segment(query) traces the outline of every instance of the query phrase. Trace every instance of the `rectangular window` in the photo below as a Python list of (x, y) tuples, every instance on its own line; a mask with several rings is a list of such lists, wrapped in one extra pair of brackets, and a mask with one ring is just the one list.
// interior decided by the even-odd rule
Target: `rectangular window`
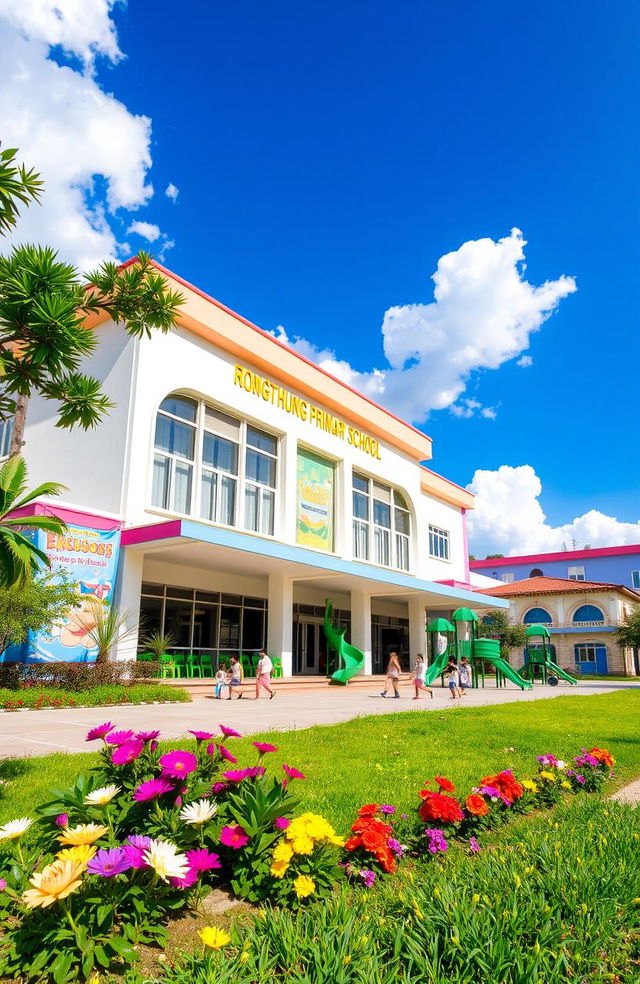
[(429, 524), (429, 552), (430, 556), (438, 559), (449, 560), (449, 532)]
[(501, 580), (505, 583), (513, 583), (515, 579), (515, 576), (513, 572), (505, 572), (501, 574)]
[(568, 569), (568, 579), (578, 581), (585, 581), (585, 570), (584, 566), (570, 566)]
[(354, 473), (352, 482), (353, 536), (353, 548), (354, 558), (362, 560), (369, 560), (370, 513), (369, 480)]
[(595, 644), (582, 644), (580, 645), (575, 645), (574, 649), (576, 662), (589, 662), (596, 663), (596, 648)]
[(632, 587), (637, 590), (640, 590), (640, 570), (636, 570), (631, 572), (632, 583)]
[(297, 459), (297, 496), (296, 543), (329, 552), (334, 550), (334, 502), (335, 468), (332, 462), (302, 448), (298, 448)]
[(353, 526), (353, 549), (354, 559), (371, 560), (378, 565), (409, 570), (410, 513), (404, 498), (399, 492), (354, 472), (352, 482)]
[(273, 535), (274, 530), (277, 459), (277, 439), (248, 425), (246, 438), (245, 471), (245, 527), (256, 532)]

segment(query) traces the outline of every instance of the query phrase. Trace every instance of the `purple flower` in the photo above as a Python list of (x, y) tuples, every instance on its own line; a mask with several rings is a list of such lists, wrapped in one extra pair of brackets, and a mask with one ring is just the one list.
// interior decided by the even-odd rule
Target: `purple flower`
[(215, 869), (220, 869), (222, 866), (219, 859), (219, 855), (210, 852), (206, 849), (202, 848), (185, 852), (191, 868), (197, 872), (203, 872)]
[(189, 730), (188, 734), (189, 733), (193, 735), (196, 740), (198, 744), (204, 741), (208, 741), (215, 737), (212, 733), (204, 731)]
[(60, 827), (65, 828), (69, 826), (69, 818), (66, 813), (62, 813), (55, 818), (55, 824)]
[(246, 768), (241, 770), (229, 770), (223, 774), (224, 778), (233, 783), (239, 783), (250, 776), (250, 769)]
[(160, 734), (160, 730), (155, 730), (151, 731), (141, 731), (136, 733), (135, 738), (136, 738), (144, 743), (155, 742), (159, 738)]
[(223, 827), (220, 833), (220, 842), (224, 845), (235, 849), (239, 849), (243, 847), (249, 842), (250, 838), (242, 826), (237, 825)]
[(388, 804), (380, 804), (380, 810), (382, 813), (390, 815), (395, 813), (397, 809), (393, 806)]
[(252, 742), (253, 746), (256, 748), (261, 756), (264, 754), (278, 751), (277, 747), (271, 744), (260, 742)]
[(228, 784), (223, 782), (215, 782), (212, 786), (211, 792), (213, 795), (217, 795), (221, 793), (226, 789)]
[(363, 869), (358, 872), (359, 877), (361, 878), (364, 884), (367, 888), (371, 888), (376, 880), (376, 874), (373, 870)]
[(220, 729), (223, 734), (227, 737), (234, 737), (241, 738), (242, 736), (240, 733), (233, 729), (220, 724)]
[(400, 815), (401, 817), (401, 819), (408, 819), (408, 815), (405, 813), (404, 813)]
[(138, 786), (133, 794), (133, 799), (138, 802), (145, 802), (156, 798), (173, 790), (175, 786), (167, 778), (154, 778), (143, 783)]
[(162, 769), (164, 775), (176, 778), (181, 778), (193, 772), (197, 769), (198, 763), (196, 756), (192, 753), (187, 751), (173, 750), (160, 757), (159, 763)]
[(134, 846), (130, 844), (125, 844), (122, 848), (130, 869), (140, 869), (148, 867), (144, 859), (145, 849), (140, 847)]
[(290, 826), (291, 822), (290, 818), (281, 817), (277, 817), (274, 822), (274, 826), (279, 830), (285, 830)]
[(574, 758), (574, 762), (580, 767), (588, 766), (592, 768), (597, 768), (600, 762), (593, 756), (587, 753), (581, 755)]
[(87, 864), (87, 869), (91, 874), (95, 874), (106, 878), (113, 877), (126, 871), (131, 867), (130, 862), (124, 849), (119, 847), (111, 849), (105, 849), (99, 850), (96, 854)]
[(481, 849), (478, 840), (472, 836), (469, 841), (469, 851), (472, 853), (478, 853)]
[(127, 839), (127, 844), (128, 844), (141, 849), (142, 850), (147, 850), (151, 843), (151, 837), (144, 835), (130, 835)]
[(479, 793), (488, 796), (493, 799), (503, 799), (502, 795), (499, 790), (495, 787), (489, 786), (483, 786), (473, 789), (474, 793)]
[(238, 760), (228, 751), (224, 745), (218, 746), (218, 751), (221, 757), (231, 763), (236, 764)]
[(576, 773), (575, 776), (576, 781), (581, 784), (584, 784), (586, 780), (584, 776)]
[(214, 742), (211, 742), (207, 745), (206, 752), (209, 756), (214, 756), (216, 753), (216, 746)]
[(134, 738), (115, 748), (112, 754), (112, 763), (115, 765), (123, 765), (128, 764), (135, 760), (141, 753), (144, 747), (144, 742)]
[(85, 740), (90, 741), (105, 737), (116, 726), (110, 722), (106, 722), (89, 730)]
[(110, 744), (119, 745), (124, 744), (134, 738), (134, 732), (131, 730), (122, 730), (118, 731), (112, 731), (105, 736), (105, 741)]
[(3, 892), (8, 884), (4, 878), (0, 878), (0, 892)]
[(298, 770), (293, 767), (288, 766), (287, 764), (283, 764), (283, 769), (289, 779), (298, 779), (303, 780), (308, 778)]
[(448, 844), (441, 830), (434, 828), (427, 828), (424, 832), (429, 842), (428, 845), (428, 851), (433, 854), (442, 853), (446, 852), (448, 849)]
[(546, 766), (557, 767), (558, 760), (554, 755), (546, 754), (548, 755), (536, 756), (536, 760), (543, 765)]
[(185, 889), (193, 886), (198, 879), (199, 873), (195, 868), (189, 868), (184, 876), (180, 878), (172, 877), (169, 878), (169, 883), (174, 887)]
[(393, 852), (397, 857), (401, 857), (404, 852), (404, 848), (397, 839), (393, 838), (389, 838), (388, 842), (388, 846)]

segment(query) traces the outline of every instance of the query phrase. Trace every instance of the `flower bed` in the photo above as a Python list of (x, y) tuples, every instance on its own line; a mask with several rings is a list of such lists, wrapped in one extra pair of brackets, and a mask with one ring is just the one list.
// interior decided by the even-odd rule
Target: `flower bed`
[(16, 711), (30, 709), (109, 706), (113, 705), (161, 702), (188, 702), (192, 699), (184, 689), (158, 684), (147, 684), (115, 685), (103, 685), (72, 693), (62, 689), (33, 686), (18, 690), (10, 690), (0, 689), (0, 708), (6, 711)]
[[(81, 775), (71, 789), (54, 791), (54, 799), (40, 808), (38, 821), (23, 817), (0, 827), (0, 841), (11, 853), (2, 858), (0, 902), (11, 922), (0, 958), (0, 975), (34, 981), (53, 979), (56, 984), (89, 978), (96, 969), (136, 960), (136, 943), (163, 943), (167, 919), (189, 906), (197, 905), (212, 884), (222, 884), (249, 902), (268, 900), (290, 909), (303, 908), (316, 899), (328, 897), (343, 876), (369, 889), (379, 876), (392, 874), (405, 855), (431, 857), (447, 852), (452, 838), (466, 845), (470, 853), (478, 853), (480, 832), (537, 807), (553, 805), (564, 791), (597, 790), (609, 775), (614, 761), (605, 749), (582, 750), (570, 769), (552, 755), (539, 756), (536, 778), (519, 781), (511, 770), (482, 778), (466, 797), (457, 798), (452, 781), (438, 775), (420, 791), (416, 816), (397, 815), (394, 805), (370, 803), (361, 808), (346, 842), (324, 817), (308, 812), (296, 815), (295, 785), (307, 777), (289, 764), (271, 776), (265, 764), (276, 746), (254, 741), (256, 762), (239, 769), (232, 743), (239, 733), (221, 725), (219, 734), (194, 730), (195, 752), (177, 749), (162, 753), (158, 745), (159, 732), (118, 729), (108, 722), (90, 730), (86, 741), (101, 741), (100, 766)], [(202, 937), (206, 946), (222, 946), (212, 926)], [(31, 828), (39, 835), (23, 838)]]

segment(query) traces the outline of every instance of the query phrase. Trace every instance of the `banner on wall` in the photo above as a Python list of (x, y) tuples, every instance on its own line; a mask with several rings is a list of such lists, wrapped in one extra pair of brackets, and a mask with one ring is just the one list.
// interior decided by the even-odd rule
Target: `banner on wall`
[(95, 602), (108, 606), (112, 603), (120, 544), (120, 529), (107, 531), (70, 525), (64, 534), (54, 534), (39, 530), (22, 531), (48, 556), (53, 573), (64, 571), (76, 584), (77, 603), (65, 613), (64, 617), (47, 631), (31, 633), (28, 642), (22, 646), (10, 647), (4, 655), (4, 661), (47, 662), (93, 662), (96, 657), (96, 649), (90, 633), (95, 626)]
[(297, 457), (297, 509), (296, 540), (298, 544), (326, 551), (333, 551), (334, 525), (334, 464), (304, 449), (299, 449)]

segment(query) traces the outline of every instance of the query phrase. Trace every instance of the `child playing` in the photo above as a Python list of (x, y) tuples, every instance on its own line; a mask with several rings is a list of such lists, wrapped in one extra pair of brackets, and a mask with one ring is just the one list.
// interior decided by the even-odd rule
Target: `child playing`
[(433, 690), (425, 685), (426, 666), (422, 654), (417, 654), (413, 677), (413, 683), (415, 691), (415, 695), (413, 699), (416, 700), (420, 698), (420, 690), (426, 690), (430, 695), (432, 700), (434, 696)]
[(218, 670), (215, 677), (215, 697), (220, 700), (221, 698), (222, 687), (228, 686), (227, 677), (227, 668), (225, 663), (220, 663)]
[(459, 672), (455, 661), (451, 660), (447, 666), (445, 672), (445, 676), (450, 692), (450, 699), (456, 699), (456, 697), (461, 696), (459, 690)]
[(401, 670), (401, 666), (399, 661), (397, 652), (393, 651), (390, 655), (386, 673), (385, 688), (380, 694), (382, 697), (386, 697), (389, 684), (393, 689), (395, 698), (399, 699), (400, 697), (398, 686)]
[(472, 681), (472, 668), (467, 657), (462, 657), (459, 668), (459, 673), (460, 693), (462, 697), (466, 692), (466, 688), (471, 687)]

